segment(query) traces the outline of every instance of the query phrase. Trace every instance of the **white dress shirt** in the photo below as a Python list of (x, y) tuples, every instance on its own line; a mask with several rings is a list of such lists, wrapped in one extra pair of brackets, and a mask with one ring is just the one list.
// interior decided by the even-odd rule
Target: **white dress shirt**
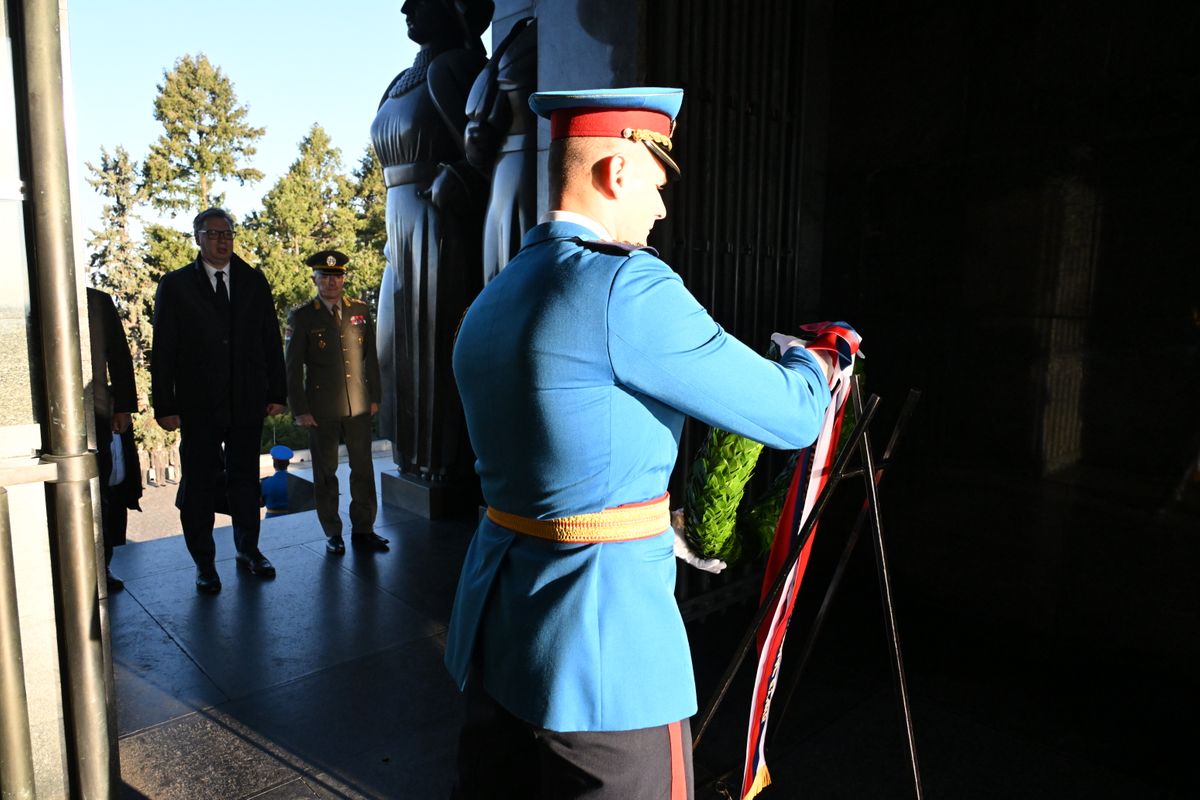
[(217, 284), (216, 272), (223, 272), (225, 276), (224, 280), (228, 294), (232, 299), (231, 274), (229, 267), (229, 263), (218, 267), (205, 260), (201, 259), (215, 294)]

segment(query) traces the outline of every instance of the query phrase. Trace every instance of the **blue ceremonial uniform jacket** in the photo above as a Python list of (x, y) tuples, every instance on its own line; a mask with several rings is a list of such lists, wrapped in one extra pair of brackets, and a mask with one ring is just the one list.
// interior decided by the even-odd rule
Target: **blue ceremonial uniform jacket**
[[(680, 278), (651, 252), (596, 242), (587, 227), (556, 220), (529, 230), (519, 253), (476, 299), (463, 320), (454, 352), (454, 367), (486, 502), (501, 511), (543, 519), (586, 513), (662, 496), (673, 468), (685, 414), (778, 448), (797, 449), (813, 442), (830, 395), (820, 364), (802, 348), (792, 348), (779, 363), (764, 359), (722, 330), (685, 288)], [(472, 540), (462, 570), (448, 635), (446, 663), (461, 689), (474, 658), (481, 665), (485, 690), (514, 715), (538, 726), (559, 731), (629, 730), (666, 724), (695, 714), (696, 699), (688, 642), (674, 596), (673, 532), (635, 541), (598, 544), (559, 544), (514, 533), (484, 518)]]
[(260, 481), (261, 493), (268, 512), (272, 511), (286, 513), (289, 509), (288, 476), (287, 470), (276, 470), (272, 475)]

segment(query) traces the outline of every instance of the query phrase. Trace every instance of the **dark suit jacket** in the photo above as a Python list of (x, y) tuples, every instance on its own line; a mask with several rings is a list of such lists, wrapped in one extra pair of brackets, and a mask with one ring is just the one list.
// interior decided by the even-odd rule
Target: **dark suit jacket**
[(156, 418), (179, 414), (184, 425), (221, 426), (261, 423), (267, 403), (285, 403), (286, 383), (280, 334), (269, 284), (262, 274), (234, 255), (229, 270), (231, 316), (228, 328), (219, 319), (214, 291), (199, 257), (191, 264), (166, 274), (160, 282), (155, 301), (153, 349), (151, 355), (152, 401)]
[[(111, 497), (126, 508), (138, 509), (142, 490), (140, 471), (132, 427), (120, 437), (125, 467), (125, 479), (117, 486), (107, 487), (112, 469), (111, 424), (113, 413), (135, 413), (137, 409), (136, 390), (133, 365), (125, 333), (112, 298), (104, 292), (89, 287), (86, 291), (92, 378), (98, 468), (102, 491), (111, 491)], [(111, 538), (110, 545), (123, 545), (125, 536), (122, 530), (104, 533)]]
[(370, 413), (370, 404), (381, 402), (381, 383), (374, 329), (369, 308), (364, 302), (343, 297), (340, 328), (332, 314), (318, 298), (295, 308), (289, 314), (287, 329), (286, 362), (289, 403), (294, 415), (312, 414), (317, 419), (342, 418)]

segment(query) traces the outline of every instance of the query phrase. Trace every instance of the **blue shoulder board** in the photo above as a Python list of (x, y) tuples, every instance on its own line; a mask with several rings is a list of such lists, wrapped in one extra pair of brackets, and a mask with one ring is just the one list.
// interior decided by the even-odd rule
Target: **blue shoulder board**
[(619, 256), (631, 256), (638, 252), (646, 252), (656, 257), (660, 254), (654, 247), (634, 245), (630, 243), (601, 240), (592, 240), (575, 237), (575, 241), (585, 248), (597, 252)]

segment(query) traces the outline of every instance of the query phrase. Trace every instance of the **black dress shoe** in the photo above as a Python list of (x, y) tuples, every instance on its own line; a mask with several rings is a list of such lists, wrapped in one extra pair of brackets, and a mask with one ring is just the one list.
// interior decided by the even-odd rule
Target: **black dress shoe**
[(253, 575), (264, 578), (273, 578), (276, 574), (276, 569), (266, 557), (257, 550), (251, 553), (238, 553), (235, 558), (238, 568), (249, 571)]
[(351, 536), (351, 542), (356, 547), (377, 551), (388, 551), (389, 540), (383, 537), (379, 536), (373, 532), (360, 534), (355, 532)]
[(335, 536), (327, 537), (326, 548), (327, 553), (335, 555), (341, 555), (345, 553), (345, 547), (343, 538), (340, 536)]
[(113, 575), (111, 571), (106, 568), (106, 583), (108, 592), (113, 593), (121, 591), (124, 589), (124, 581)]
[(197, 570), (197, 575), (195, 580), (195, 584), (198, 591), (210, 594), (215, 594), (220, 592), (222, 587), (220, 578), (215, 570), (207, 571)]

